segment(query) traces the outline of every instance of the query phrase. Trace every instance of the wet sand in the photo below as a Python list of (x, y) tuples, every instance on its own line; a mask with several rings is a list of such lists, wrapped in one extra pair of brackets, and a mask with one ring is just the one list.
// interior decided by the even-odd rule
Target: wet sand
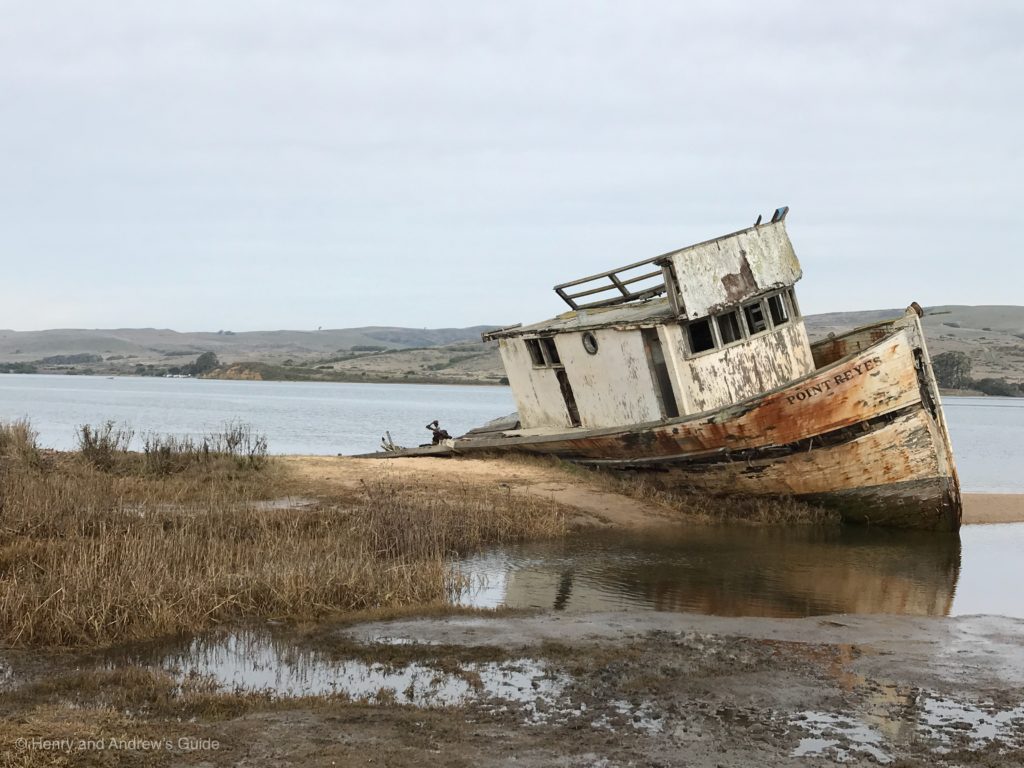
[(508, 492), (544, 498), (571, 509), (571, 527), (611, 526), (631, 528), (663, 524), (679, 515), (669, 508), (614, 492), (581, 474), (558, 466), (506, 458), (472, 459), (468, 458), (452, 459), (427, 457), (384, 459), (356, 459), (348, 457), (287, 456), (282, 458), (288, 468), (303, 479), (340, 490), (355, 491), (361, 483), (384, 474), (392, 474), (435, 491), (457, 491), (465, 487), (499, 488)]
[[(442, 458), (355, 459), (347, 457), (290, 456), (282, 458), (290, 468), (304, 478), (354, 491), (361, 482), (383, 473), (401, 474), (412, 482), (423, 481), (425, 485), (458, 487), (466, 484), (505, 488), (510, 492), (543, 497), (574, 510), (573, 526), (607, 525), (630, 528), (664, 524), (667, 520), (678, 519), (678, 513), (664, 506), (617, 493), (579, 472), (572, 472), (558, 466), (503, 458), (453, 460)], [(963, 524), (986, 524), (1024, 522), (1024, 494), (990, 494), (964, 493)]]
[[(891, 765), (906, 768), (973, 766), (1011, 768), (1024, 762), (1024, 620), (987, 616), (937, 618), (837, 615), (804, 619), (727, 618), (687, 614), (617, 612), (457, 616), (318, 626), (309, 631), (280, 627), (263, 642), (278, 650), (273, 667), (292, 671), (266, 676), (247, 654), (257, 646), (199, 643), (189, 654), (244, 672), (242, 686), (183, 699), (169, 691), (174, 678), (146, 675), (135, 649), (126, 656), (109, 655), (96, 671), (97, 658), (56, 659), (53, 668), (31, 674), (32, 684), (0, 700), (0, 765), (148, 766), (277, 765), (522, 768), (614, 766), (688, 766), (692, 768), (745, 768), (751, 766)], [(87, 747), (68, 747), (66, 754), (39, 745), (40, 739), (112, 739), (154, 739), (164, 755), (129, 746), (114, 753)], [(293, 676), (336, 681), (336, 695), (277, 698), (275, 686)], [(109, 667), (113, 658), (128, 658), (128, 666)], [(11, 659), (16, 678), (21, 676), (19, 659)]]
[(967, 524), (991, 524), (1024, 522), (1024, 494), (973, 494), (963, 494), (964, 513), (962, 523)]

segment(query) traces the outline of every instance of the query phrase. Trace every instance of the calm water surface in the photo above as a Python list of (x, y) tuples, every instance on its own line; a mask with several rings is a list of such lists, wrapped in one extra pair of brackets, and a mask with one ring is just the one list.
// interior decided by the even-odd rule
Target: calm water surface
[[(942, 615), (993, 613), (1024, 617), (1024, 525), (966, 526), (958, 538), (848, 527), (836, 530), (762, 529), (747, 527), (687, 527), (655, 532), (589, 536), (501, 549), (467, 559), (461, 566), (476, 586), (461, 599), (468, 604), (527, 606), (561, 610), (633, 607), (733, 615), (796, 616), (846, 612)], [(278, 453), (335, 454), (373, 451), (386, 428), (399, 444), (416, 445), (429, 436), (423, 425), (436, 417), (454, 435), (515, 409), (509, 388), (388, 384), (257, 382), (175, 379), (0, 375), (0, 419), (29, 417), (45, 446), (72, 448), (76, 425), (111, 420), (128, 423), (139, 433), (154, 431), (190, 436), (217, 429), (230, 419), (247, 422), (268, 435), (271, 450)], [(964, 491), (1024, 493), (1020, 446), (1024, 444), (1024, 400), (989, 398), (946, 398), (945, 406)]]
[(1024, 464), (1024, 398), (947, 397), (942, 401), (949, 427), (963, 492), (987, 492), (1024, 493), (1024, 473), (1020, 472)]
[(516, 409), (508, 387), (306, 382), (265, 382), (127, 377), (96, 377), (0, 374), (0, 419), (29, 417), (44, 446), (66, 449), (74, 446), (76, 425), (95, 424), (110, 419), (129, 424), (137, 433), (154, 432), (192, 436), (219, 429), (226, 421), (241, 420), (267, 435), (272, 453), (329, 455), (375, 451), (386, 429), (397, 443), (410, 446), (429, 441), (430, 433), (423, 427), (436, 418), (453, 436)]
[[(436, 418), (454, 436), (515, 409), (508, 387), (304, 382), (262, 382), (121, 377), (117, 378), (0, 374), (0, 420), (29, 416), (44, 445), (59, 448), (73, 448), (76, 425), (111, 420), (130, 424), (139, 434), (149, 431), (195, 435), (217, 429), (229, 420), (241, 420), (268, 435), (271, 452), (333, 455), (374, 451), (386, 429), (400, 445), (418, 445), (430, 437), (423, 425)], [(947, 398), (944, 403), (964, 492), (1024, 492), (1024, 473), (1020, 472), (1024, 434), (1024, 399), (982, 398)]]
[(794, 617), (840, 613), (903, 614), (930, 616), (990, 614), (1024, 617), (1024, 524), (965, 526), (959, 536), (853, 527), (762, 528), (747, 526), (680, 526), (641, 532), (617, 531), (507, 547), (468, 558), (461, 567), (474, 586), (460, 599), (463, 604), (484, 607), (502, 606), (577, 611), (636, 609), (682, 611), (716, 615)]

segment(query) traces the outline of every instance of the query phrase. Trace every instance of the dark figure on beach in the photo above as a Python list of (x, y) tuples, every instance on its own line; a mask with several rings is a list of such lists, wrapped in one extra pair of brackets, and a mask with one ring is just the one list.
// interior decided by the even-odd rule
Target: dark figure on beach
[(450, 434), (445, 430), (440, 428), (438, 419), (432, 422), (427, 424), (425, 428), (432, 432), (432, 445), (438, 445), (443, 440), (451, 439)]

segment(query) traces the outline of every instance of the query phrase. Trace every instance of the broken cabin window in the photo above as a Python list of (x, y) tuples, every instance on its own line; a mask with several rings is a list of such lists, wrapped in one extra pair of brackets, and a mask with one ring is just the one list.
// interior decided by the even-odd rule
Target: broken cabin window
[(742, 340), (742, 335), (738, 311), (734, 310), (717, 317), (717, 321), (723, 345), (727, 345)]
[(548, 337), (539, 340), (546, 360), (549, 365), (553, 366), (562, 364), (553, 338)]
[(768, 326), (763, 306), (759, 300), (748, 304), (744, 306), (744, 313), (751, 336), (766, 330)]
[(796, 299), (794, 290), (791, 288), (786, 291), (789, 301), (789, 305), (792, 317), (799, 317), (801, 313)]
[(779, 326), (789, 321), (789, 314), (782, 294), (775, 294), (767, 298), (767, 303), (773, 326)]
[(715, 342), (711, 326), (710, 318), (703, 318), (703, 319), (691, 321), (687, 326), (691, 353), (695, 354), (706, 351), (711, 350), (715, 348)]
[(525, 342), (534, 366), (544, 366), (545, 362), (539, 339), (526, 339)]

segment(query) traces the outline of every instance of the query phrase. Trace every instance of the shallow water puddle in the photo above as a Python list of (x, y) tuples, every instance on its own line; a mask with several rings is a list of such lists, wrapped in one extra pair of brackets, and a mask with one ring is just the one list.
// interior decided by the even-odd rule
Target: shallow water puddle
[(597, 531), (558, 540), (509, 545), (470, 556), (459, 563), (459, 571), (472, 586), (457, 597), (458, 604), (477, 607), (509, 607), (564, 611), (641, 609), (732, 616), (798, 617), (844, 613), (940, 616), (985, 613), (1024, 618), (1024, 593), (1015, 587), (1024, 579), (1024, 560), (1015, 555), (1024, 545), (1024, 524), (966, 527), (957, 535), (848, 526), (761, 527), (740, 525), (674, 526), (633, 531)]
[[(512, 713), (528, 724), (564, 724), (571, 721), (613, 731), (625, 728), (650, 735), (664, 730), (663, 716), (650, 701), (634, 704), (624, 700), (611, 701), (603, 714), (590, 709), (573, 688), (576, 679), (538, 659), (524, 658), (501, 661), (467, 661), (452, 665), (420, 661), (386, 662), (334, 657), (320, 651), (297, 646), (292, 642), (261, 630), (241, 630), (235, 632), (197, 638), (171, 649), (155, 647), (107, 656), (106, 666), (116, 669), (127, 665), (155, 667), (171, 673), (183, 686), (192, 682), (212, 682), (220, 692), (264, 694), (279, 700), (311, 696), (337, 697), (379, 705), (393, 704), (429, 708), (447, 708), (471, 705), (490, 713)], [(382, 646), (423, 645), (426, 652), (430, 645), (407, 638), (383, 633), (368, 642), (367, 647), (381, 646), (381, 657), (388, 657)]]
[(982, 748), (990, 743), (997, 742), (1009, 748), (1024, 748), (1024, 703), (1012, 709), (999, 709), (993, 706), (983, 707), (967, 702), (961, 702), (929, 696), (920, 703), (921, 711), (919, 718), (920, 729), (923, 734), (938, 741), (944, 746), (963, 744), (973, 749)]
[(793, 723), (812, 735), (801, 739), (799, 745), (792, 751), (792, 756), (831, 756), (838, 761), (845, 762), (856, 759), (856, 753), (862, 753), (870, 756), (880, 763), (885, 764), (892, 762), (893, 758), (883, 749), (884, 741), (882, 734), (870, 727), (853, 719), (825, 712), (806, 711), (798, 714)]
[(257, 511), (274, 511), (297, 510), (304, 509), (316, 506), (317, 500), (299, 496), (286, 496), (286, 497), (264, 500), (249, 501), (244, 505), (248, 508)]
[[(934, 743), (933, 751), (941, 754), (956, 748), (979, 750), (995, 744), (1005, 749), (1024, 749), (1024, 704), (1008, 709), (1000, 709), (992, 705), (984, 706), (926, 693), (908, 703), (917, 713), (911, 715), (910, 727), (916, 732), (909, 737)], [(875, 724), (869, 726), (856, 714), (847, 716), (824, 712), (807, 711), (798, 714), (789, 722), (807, 734), (790, 755), (797, 757), (825, 756), (840, 762), (854, 761), (859, 754), (868, 755), (883, 765), (895, 759), (887, 752), (887, 738), (883, 734), (892, 726), (901, 727), (901, 721), (876, 712), (864, 711), (863, 718)]]
[[(526, 713), (529, 720), (540, 722), (548, 719), (549, 714), (573, 710), (564, 693), (571, 678), (549, 670), (544, 663), (530, 659), (495, 662), (467, 662), (454, 672), (440, 669), (424, 662), (389, 664), (352, 659), (334, 659), (325, 654), (274, 641), (269, 634), (257, 632), (239, 632), (216, 638), (196, 638), (186, 648), (161, 656), (154, 665), (173, 673), (181, 682), (196, 678), (213, 681), (220, 689), (241, 693), (264, 693), (276, 698), (292, 698), (310, 696), (341, 696), (354, 700), (377, 704), (390, 703), (423, 707), (457, 707), (473, 702), (487, 702), (499, 707), (513, 704)], [(382, 644), (409, 644), (408, 639), (387, 637)]]
[[(286, 496), (280, 498), (251, 500), (235, 503), (234, 508), (263, 512), (280, 511), (297, 511), (314, 507), (318, 502), (314, 499), (298, 496)], [(160, 502), (158, 503), (126, 503), (121, 508), (122, 512), (140, 517), (155, 513), (162, 514), (178, 513), (189, 510), (190, 506), (172, 502)]]

